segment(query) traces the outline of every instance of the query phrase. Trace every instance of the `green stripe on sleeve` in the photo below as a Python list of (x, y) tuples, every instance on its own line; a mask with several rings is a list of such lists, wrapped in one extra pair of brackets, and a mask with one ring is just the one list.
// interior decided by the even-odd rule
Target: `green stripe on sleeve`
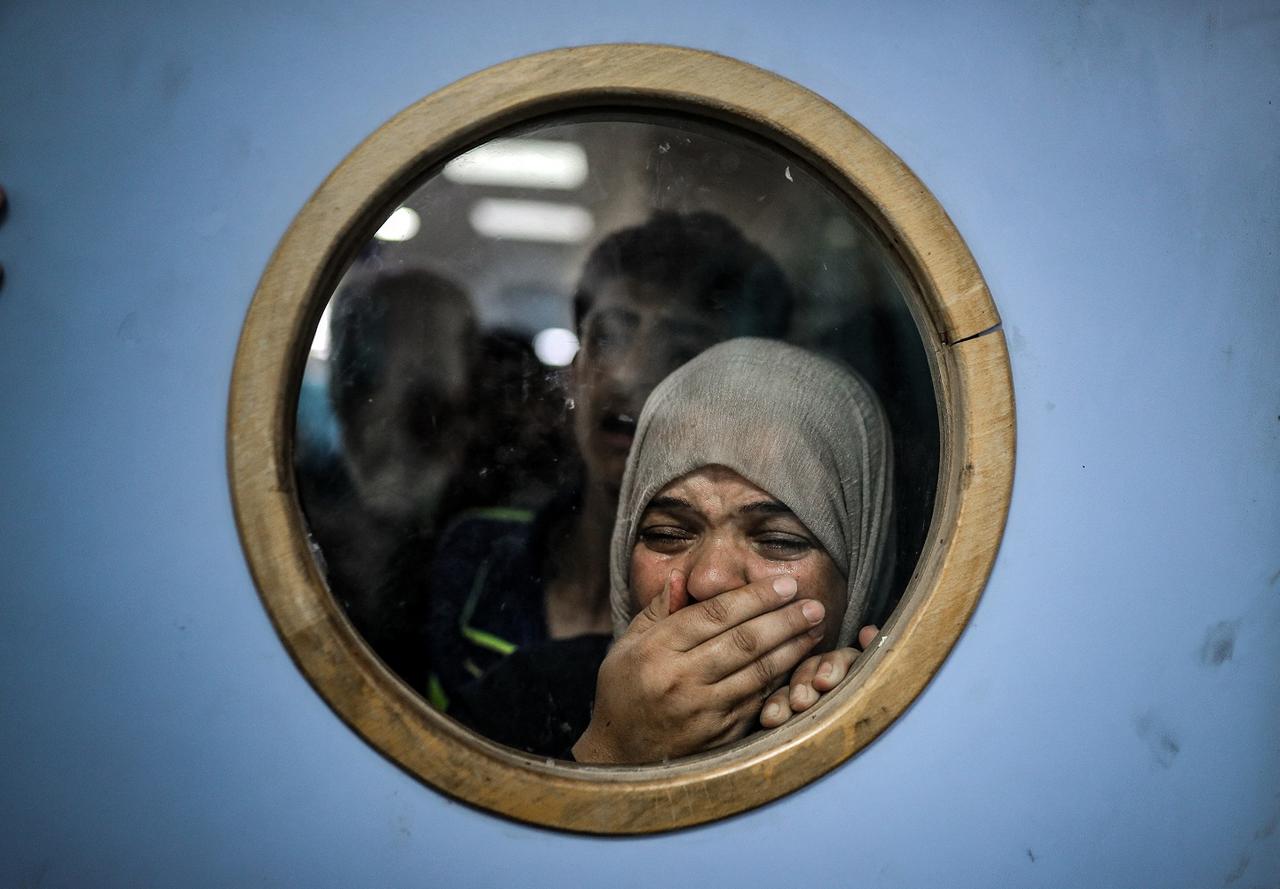
[(517, 650), (517, 646), (491, 633), (468, 626), (464, 626), (461, 630), (464, 637), (475, 645), (488, 649), (504, 656), (510, 655)]
[(433, 673), (429, 676), (428, 683), (428, 701), (435, 710), (442, 712), (447, 712), (449, 705), (449, 699), (437, 675)]

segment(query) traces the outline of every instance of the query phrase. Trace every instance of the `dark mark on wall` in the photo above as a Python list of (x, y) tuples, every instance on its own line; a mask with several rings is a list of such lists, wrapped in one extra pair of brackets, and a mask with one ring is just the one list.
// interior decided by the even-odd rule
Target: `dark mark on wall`
[(1209, 628), (1206, 634), (1200, 655), (1202, 663), (1207, 666), (1219, 666), (1233, 657), (1235, 641), (1238, 627), (1238, 621), (1223, 621)]
[(162, 102), (167, 105), (176, 102), (187, 89), (190, 83), (192, 72), (192, 66), (188, 61), (178, 58), (166, 60), (163, 66), (160, 81), (160, 92)]
[(1012, 326), (1010, 330), (1008, 339), (1010, 350), (1016, 354), (1021, 354), (1027, 352), (1027, 341), (1017, 326)]
[(1032, 849), (1027, 847), (1026, 853), (1031, 862), (1035, 863), (1037, 859)]
[(1265, 839), (1273, 835), (1278, 827), (1280, 827), (1280, 811), (1271, 816), (1271, 818), (1254, 833), (1254, 840), (1260, 840)]
[(1180, 751), (1180, 745), (1170, 729), (1159, 722), (1153, 714), (1147, 713), (1135, 719), (1135, 728), (1138, 736), (1146, 742), (1154, 762), (1161, 767), (1167, 769), (1171, 767)]
[(1243, 876), (1249, 865), (1251, 860), (1249, 855), (1245, 852), (1240, 858), (1235, 867), (1225, 877), (1223, 885), (1229, 886), (1235, 883)]
[(1280, 581), (1280, 570), (1277, 570), (1271, 577), (1269, 581), (1269, 585), (1274, 586), (1279, 579)]
[(43, 885), (51, 865), (51, 860), (44, 860), (30, 872), (29, 876), (20, 879), (17, 885), (20, 889), (38, 889)]
[(122, 320), (118, 326), (116, 334), (118, 338), (132, 345), (138, 342), (137, 328), (138, 326), (138, 317), (136, 312), (129, 312)]

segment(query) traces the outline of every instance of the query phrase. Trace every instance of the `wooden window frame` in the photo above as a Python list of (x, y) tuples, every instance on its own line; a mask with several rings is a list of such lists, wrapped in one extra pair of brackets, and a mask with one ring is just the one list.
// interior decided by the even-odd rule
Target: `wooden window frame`
[[(237, 351), (229, 401), (228, 464), (237, 525), (253, 576), (273, 623), (301, 671), (340, 717), (385, 756), (419, 779), (464, 802), (522, 821), (573, 831), (628, 834), (668, 830), (718, 819), (766, 803), (806, 784), (853, 756), (900, 716), (937, 671), (975, 608), (995, 559), (1007, 515), (1014, 468), (1014, 402), (1008, 355), (996, 308), (970, 251), (938, 202), (899, 158), (843, 111), (793, 82), (733, 59), (684, 48), (642, 45), (598, 45), (553, 51), (509, 61), (463, 79), (410, 106), (372, 134), (337, 167), (297, 215), (269, 262), (249, 309)], [(629, 767), (587, 766), (532, 757), (487, 741), (436, 711), (384, 666), (352, 626), (326, 586), (311, 550), (296, 491), (292, 440), (300, 379), (315, 324), (345, 267), (385, 217), (429, 173), (454, 155), (514, 126), (554, 113), (612, 108), (688, 113), (748, 130), (802, 157), (864, 211), (901, 258), (919, 297), (909, 299), (924, 341), (939, 402), (940, 469), (932, 523), (917, 567), (899, 607), (843, 686), (801, 717), (728, 748), (666, 764)]]

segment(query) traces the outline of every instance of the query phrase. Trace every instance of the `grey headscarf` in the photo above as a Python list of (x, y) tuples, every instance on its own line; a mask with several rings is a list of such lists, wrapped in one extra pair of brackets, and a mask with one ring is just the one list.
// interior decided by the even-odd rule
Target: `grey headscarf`
[(623, 478), (611, 550), (611, 601), (615, 635), (623, 633), (634, 614), (628, 574), (640, 517), (651, 499), (671, 481), (707, 465), (724, 465), (786, 504), (817, 539), (847, 578), (847, 603), (837, 644), (848, 646), (887, 579), (886, 544), (890, 534), (892, 447), (887, 421), (876, 397), (862, 378), (835, 362), (779, 341), (742, 337), (713, 346), (669, 375), (648, 397), (641, 414)]

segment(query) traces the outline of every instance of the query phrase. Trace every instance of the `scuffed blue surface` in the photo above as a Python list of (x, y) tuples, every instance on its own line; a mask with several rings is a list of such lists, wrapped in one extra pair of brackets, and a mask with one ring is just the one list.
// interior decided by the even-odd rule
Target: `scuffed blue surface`
[[(809, 3), (466, 3), (125, 3), (12, 5), (0, 14), (0, 176), (12, 207), (0, 231), (0, 502), (0, 883), (31, 886), (252, 885), (361, 886), (1161, 886), (1274, 885), (1280, 875), (1280, 360), (1280, 11), (1273, 3), (1201, 4)], [(1018, 473), (1008, 533), (987, 593), (953, 656), (905, 717), (855, 760), (798, 794), (727, 822), (660, 837), (615, 840), (573, 837), (512, 824), (443, 799), (384, 761), (338, 721), (296, 671), (259, 605), (235, 535), (223, 465), (226, 393), (238, 331), (258, 277), (285, 227), (323, 177), (370, 131), (416, 98), (486, 65), (543, 48), (604, 41), (670, 42), (720, 51), (777, 71), (834, 100), (899, 153), (942, 201), (975, 253), (1005, 318), (1019, 405)]]

